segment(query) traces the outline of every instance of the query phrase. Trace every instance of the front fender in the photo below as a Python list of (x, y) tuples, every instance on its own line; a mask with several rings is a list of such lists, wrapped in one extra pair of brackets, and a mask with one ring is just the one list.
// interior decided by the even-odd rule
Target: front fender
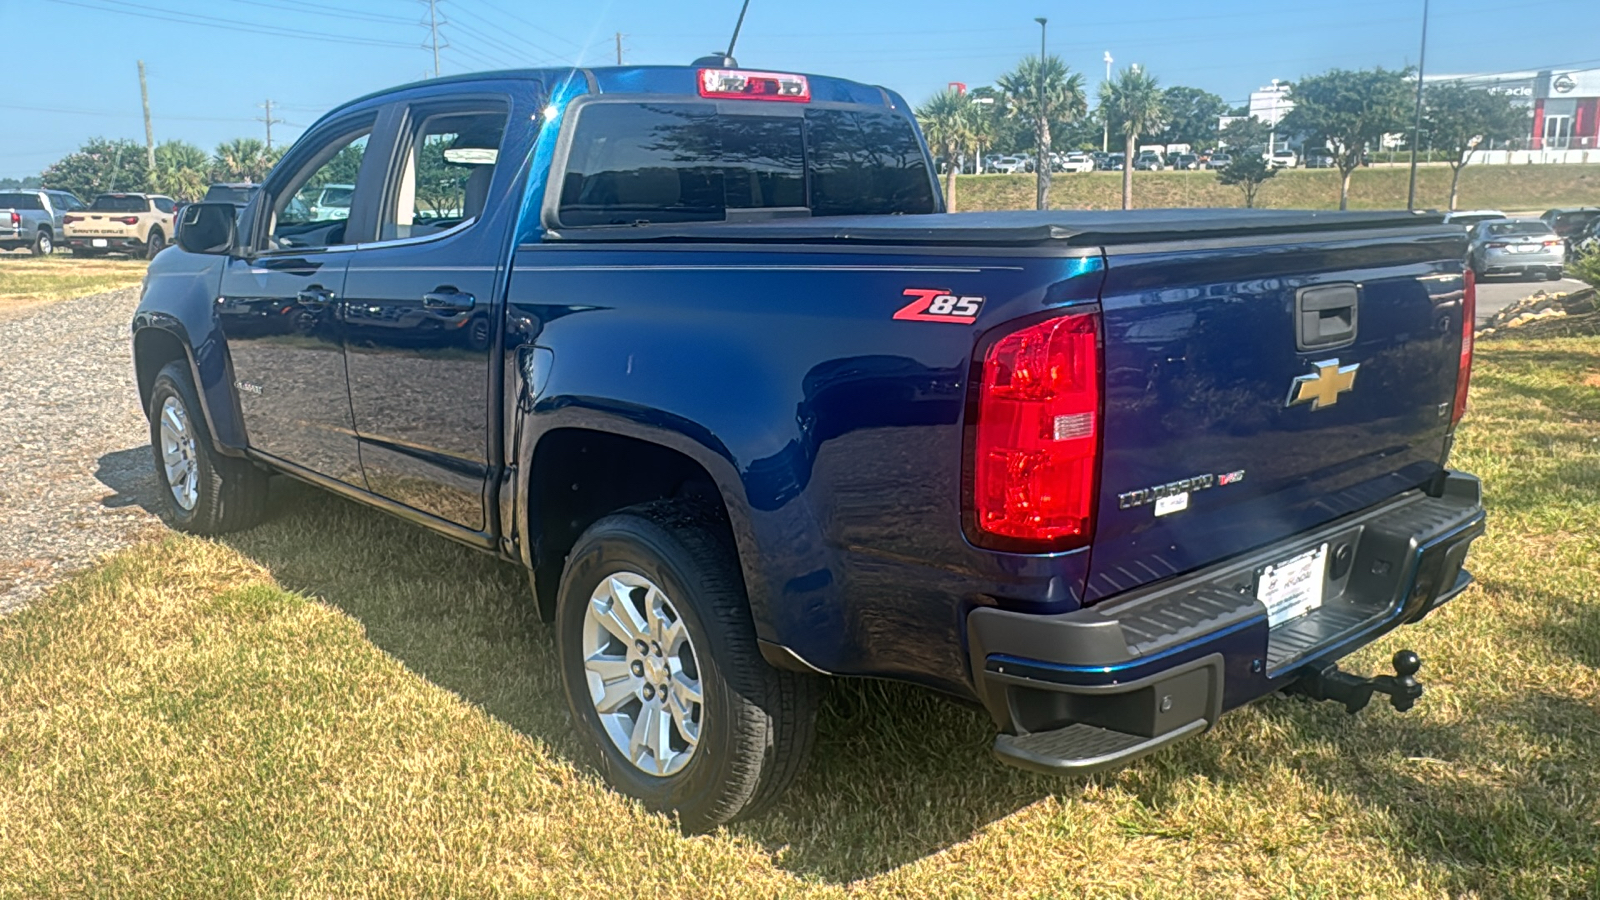
[(143, 406), (149, 382), (166, 360), (151, 355), (169, 356), (174, 343), (182, 349), (196, 386), (205, 420), (218, 452), (231, 456), (242, 456), (248, 443), (238, 404), (226, 341), (215, 313), (225, 258), (187, 253), (177, 249), (161, 254), (150, 266), (141, 298), (132, 322), (134, 362)]

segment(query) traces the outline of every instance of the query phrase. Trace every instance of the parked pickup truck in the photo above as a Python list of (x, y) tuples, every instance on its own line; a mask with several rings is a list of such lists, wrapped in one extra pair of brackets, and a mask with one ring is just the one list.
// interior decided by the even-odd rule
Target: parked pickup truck
[(84, 209), (84, 204), (74, 195), (66, 191), (41, 189), (0, 190), (0, 250), (11, 251), (27, 247), (36, 256), (53, 254), (57, 239), (63, 234), (64, 217), (72, 211)]
[(65, 217), (66, 242), (75, 256), (96, 256), (114, 252), (145, 256), (152, 259), (166, 246), (175, 229), (175, 201), (164, 196), (138, 193), (105, 193), (96, 197), (85, 210)]
[[(551, 620), (571, 716), (614, 786), (702, 830), (773, 802), (801, 769), (811, 743), (819, 676), (870, 676), (916, 683), (983, 706), (995, 719), (999, 759), (1040, 771), (1073, 774), (1112, 768), (1213, 727), (1223, 712), (1285, 689), (1361, 708), (1377, 692), (1403, 711), (1421, 695), (1416, 654), (1398, 654), (1394, 673), (1367, 678), (1339, 670), (1337, 659), (1457, 597), (1471, 581), (1462, 560), (1485, 524), (1477, 479), (1446, 468), (1453, 434), (1466, 406), (1474, 297), (1463, 229), (1413, 213), (1180, 210), (946, 214), (909, 105), (893, 91), (829, 78), (686, 66), (449, 76), (368, 96), (328, 113), (284, 157), (239, 217), (230, 204), (189, 206), (176, 250), (153, 261), (132, 327), (137, 379), (166, 510), (178, 528), (206, 535), (250, 526), (262, 516), (270, 473), (282, 473), (355, 499), (527, 569), (539, 609)], [(308, 186), (354, 183), (348, 219), (320, 219), (293, 202)]]

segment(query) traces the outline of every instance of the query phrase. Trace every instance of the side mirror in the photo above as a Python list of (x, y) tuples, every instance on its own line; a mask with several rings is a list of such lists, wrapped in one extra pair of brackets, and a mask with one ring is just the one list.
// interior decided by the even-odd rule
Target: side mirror
[(194, 203), (183, 209), (177, 233), (177, 243), (182, 250), (196, 254), (228, 255), (234, 251), (237, 238), (237, 222), (238, 210), (232, 203)]

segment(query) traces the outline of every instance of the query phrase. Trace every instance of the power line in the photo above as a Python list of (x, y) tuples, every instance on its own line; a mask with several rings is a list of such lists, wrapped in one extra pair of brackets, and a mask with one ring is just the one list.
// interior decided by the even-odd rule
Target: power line
[[(519, 16), (512, 12), (488, 0), (476, 0), (482, 5), (518, 23), (569, 44), (576, 48), (580, 53), (586, 49), (583, 44), (566, 37)], [(552, 51), (544, 50), (554, 56), (561, 56)]]
[(465, 12), (470, 18), (479, 22), (487, 28), (499, 29), (497, 36), (487, 35), (477, 28), (456, 23), (456, 27), (494, 42), (508, 52), (520, 57), (525, 52), (507, 43), (506, 39), (514, 40), (548, 60), (559, 60), (562, 55), (505, 29), (501, 23), (492, 22), (475, 12)]
[(239, 4), (265, 8), (281, 13), (287, 7), (294, 11), (327, 17), (352, 21), (383, 23), (410, 26), (416, 24), (409, 18), (354, 11), (332, 11), (315, 3), (301, 2), (297, 0), (277, 0), (277, 2), (264, 2), (264, 0), (228, 0)]
[[(76, 0), (47, 0), (47, 2), (104, 12), (236, 32), (365, 46), (408, 48), (412, 46), (403, 42), (335, 35), (249, 23), (192, 14), (170, 13), (164, 10), (158, 11), (121, 0), (97, 0), (93, 4)], [(116, 9), (97, 4), (115, 4)]]

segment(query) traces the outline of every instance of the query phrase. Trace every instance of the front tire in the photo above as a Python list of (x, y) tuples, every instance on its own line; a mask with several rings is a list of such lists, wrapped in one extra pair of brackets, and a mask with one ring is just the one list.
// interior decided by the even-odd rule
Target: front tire
[(42, 230), (38, 232), (34, 242), (30, 248), (33, 256), (46, 256), (51, 255), (54, 251), (53, 237), (49, 231)]
[(245, 460), (216, 454), (187, 364), (180, 360), (167, 364), (152, 383), (148, 414), (157, 480), (167, 513), (177, 529), (194, 534), (215, 535), (249, 528), (259, 522), (264, 513), (267, 494), (267, 474)]
[(165, 248), (166, 244), (164, 234), (158, 229), (152, 229), (147, 237), (146, 258), (152, 260)]
[(676, 812), (685, 831), (701, 832), (757, 812), (777, 798), (802, 772), (813, 739), (817, 686), (814, 678), (771, 668), (759, 651), (737, 557), (715, 514), (690, 503), (664, 502), (631, 508), (598, 521), (581, 536), (569, 555), (557, 597), (556, 630), (563, 684), (574, 724), (612, 786), (657, 811)]

